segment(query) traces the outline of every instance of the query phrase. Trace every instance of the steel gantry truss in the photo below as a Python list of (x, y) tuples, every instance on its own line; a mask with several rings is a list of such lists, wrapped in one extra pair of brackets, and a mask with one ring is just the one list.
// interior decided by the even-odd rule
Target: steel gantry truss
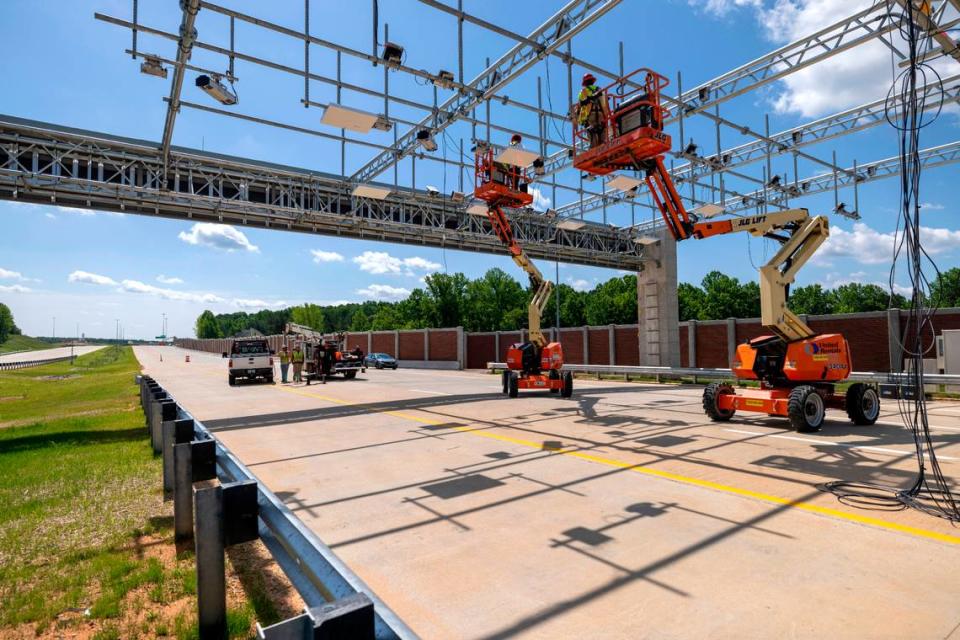
[[(472, 215), (425, 191), (400, 190), (384, 200), (353, 197), (348, 184), (338, 176), (171, 146), (166, 168), (158, 144), (68, 128), (0, 115), (0, 198), (26, 203), (45, 204), (233, 224), (490, 253), (499, 252), (500, 243), (483, 216)], [(533, 257), (622, 269), (640, 269), (641, 255), (627, 230), (601, 225), (585, 225), (574, 230), (558, 227), (557, 221), (531, 212), (517, 211), (512, 217), (515, 233)]]
[[(290, 27), (206, 0), (182, 0), (180, 32), (172, 33), (137, 21), (137, 0), (133, 0), (133, 21), (97, 13), (96, 19), (132, 30), (132, 47), (127, 53), (174, 69), (160, 144), (1, 117), (0, 197), (30, 202), (54, 201), (79, 206), (216, 221), (496, 253), (501, 251), (484, 216), (470, 215), (470, 197), (463, 197), (465, 177), (474, 167), (465, 158), (463, 136), (454, 157), (439, 157), (423, 147), (419, 134), (447, 136), (452, 124), (470, 125), (472, 142), (478, 141), (477, 127), (509, 135), (517, 129), (491, 120), (491, 102), (537, 116), (537, 131), (518, 131), (537, 144), (544, 163), (535, 177), (541, 186), (572, 195), (575, 200), (548, 212), (516, 211), (510, 215), (531, 256), (606, 267), (637, 269), (643, 260), (643, 244), (637, 234), (652, 224), (636, 224), (634, 207), (651, 207), (641, 191), (595, 190), (571, 169), (571, 141), (558, 129), (570, 127), (568, 108), (545, 108), (538, 76), (536, 105), (504, 95), (505, 87), (553, 57), (565, 67), (567, 103), (573, 100), (573, 66), (612, 80), (624, 74), (623, 42), (618, 71), (609, 70), (573, 55), (571, 44), (575, 37), (614, 9), (621, 0), (571, 0), (526, 36), (466, 12), (462, 1), (418, 0), (421, 5), (453, 17), (457, 24), (457, 75), (420, 69), (402, 59), (386, 60), (376, 48), (380, 24), (373, 13), (374, 47), (370, 53), (319, 37), (310, 30), (310, 0), (303, 0), (303, 28)], [(671, 169), (683, 198), (694, 205), (718, 203), (729, 211), (791, 207), (791, 199), (892, 176), (900, 169), (891, 159), (845, 167), (809, 151), (814, 144), (867, 129), (883, 121), (886, 105), (879, 100), (777, 133), (735, 122), (720, 114), (721, 104), (868, 42), (882, 42), (902, 64), (903, 57), (892, 34), (910, 0), (874, 0), (870, 5), (737, 68), (684, 91), (681, 74), (676, 75), (677, 95), (665, 99), (682, 142), (689, 118), (707, 119), (716, 130), (717, 146), (713, 155), (679, 146), (672, 154), (683, 163)], [(303, 78), (303, 95), (295, 97), (303, 106), (327, 108), (349, 92), (383, 100), (381, 118), (394, 132), (392, 143), (376, 142), (337, 131), (302, 127), (228, 107), (210, 106), (182, 98), (182, 87), (187, 70), (234, 79), (237, 61)], [(177, 114), (185, 108), (340, 142), (340, 173), (336, 175), (172, 147)], [(234, 25), (237, 21), (303, 43), (303, 67), (246, 53), (235, 46)], [(464, 23), (511, 39), (513, 46), (469, 81), (464, 74)], [(913, 14), (939, 46), (925, 57), (960, 55), (947, 30), (960, 21), (946, 18), (947, 8), (960, 9), (958, 0), (936, 0)], [(421, 160), (459, 171), (459, 195), (416, 190), (416, 164)], [(345, 80), (340, 69), (343, 57), (383, 66), (383, 87), (376, 88)], [(229, 46), (202, 40), (195, 25), (202, 12), (229, 20)], [(431, 101), (391, 92), (390, 75), (396, 72), (434, 86)], [(355, 187), (368, 183), (393, 167), (393, 182), (386, 200), (352, 197)], [(929, 102), (960, 100), (960, 75), (923, 88)], [(336, 54), (336, 74), (324, 75), (311, 68), (310, 47), (319, 47)], [(138, 49), (138, 34), (176, 43), (175, 57), (165, 57)], [(191, 63), (191, 54), (197, 49), (225, 57), (230, 69), (219, 73)], [(956, 161), (954, 144), (926, 150), (923, 162), (931, 167)], [(347, 145), (374, 150), (374, 157), (353, 171), (346, 166)], [(630, 204), (630, 225), (606, 225), (608, 206)], [(771, 157), (792, 155), (794, 175), (772, 176)], [(722, 127), (752, 139), (725, 151), (719, 145)], [(311, 83), (335, 87), (335, 102), (310, 99)], [(399, 184), (397, 162), (411, 158), (410, 186)], [(800, 178), (797, 160), (823, 167), (824, 173)], [(390, 111), (398, 105), (423, 114), (403, 119)], [(750, 164), (766, 160), (761, 178), (743, 171)], [(602, 208), (604, 224), (587, 222), (584, 215)], [(446, 100), (438, 99), (438, 89), (452, 92)]]

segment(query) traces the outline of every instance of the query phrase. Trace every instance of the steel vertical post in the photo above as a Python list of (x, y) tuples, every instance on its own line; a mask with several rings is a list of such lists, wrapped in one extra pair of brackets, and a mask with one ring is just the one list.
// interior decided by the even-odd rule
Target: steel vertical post
[(201, 640), (224, 640), (226, 636), (226, 604), (222, 488), (217, 485), (197, 489), (194, 493), (196, 533), (196, 559), (198, 614), (199, 635)]

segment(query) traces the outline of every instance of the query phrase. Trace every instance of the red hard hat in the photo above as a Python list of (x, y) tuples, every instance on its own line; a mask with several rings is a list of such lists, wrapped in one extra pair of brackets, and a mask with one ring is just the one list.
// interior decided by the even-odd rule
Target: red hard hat
[(586, 86), (586, 85), (596, 83), (596, 77), (592, 73), (588, 72), (583, 75), (582, 80), (582, 85)]

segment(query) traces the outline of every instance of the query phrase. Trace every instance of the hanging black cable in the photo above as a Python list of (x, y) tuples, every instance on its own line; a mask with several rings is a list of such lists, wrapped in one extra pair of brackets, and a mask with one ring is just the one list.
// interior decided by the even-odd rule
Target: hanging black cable
[(920, 154), (920, 131), (938, 118), (943, 106), (942, 92), (930, 92), (940, 96), (936, 109), (927, 110), (927, 94), (917, 90), (931, 81), (941, 85), (941, 79), (934, 69), (923, 61), (923, 45), (930, 47), (929, 34), (915, 23), (915, 12), (928, 11), (929, 4), (911, 1), (900, 17), (899, 33), (907, 45), (909, 65), (894, 81), (886, 100), (886, 120), (899, 132), (901, 191), (901, 205), (889, 278), (891, 297), (894, 290), (898, 266), (903, 264), (912, 288), (910, 303), (902, 340), (897, 337), (908, 371), (899, 384), (899, 410), (905, 424), (912, 432), (918, 469), (912, 484), (906, 488), (842, 481), (828, 483), (820, 487), (837, 495), (841, 502), (874, 509), (898, 510), (909, 507), (955, 522), (960, 522), (960, 504), (950, 489), (950, 484), (939, 464), (930, 432), (924, 390), (923, 359), (935, 345), (933, 319), (940, 301), (931, 299), (929, 271), (939, 276), (939, 270), (921, 243), (919, 188), (922, 169)]

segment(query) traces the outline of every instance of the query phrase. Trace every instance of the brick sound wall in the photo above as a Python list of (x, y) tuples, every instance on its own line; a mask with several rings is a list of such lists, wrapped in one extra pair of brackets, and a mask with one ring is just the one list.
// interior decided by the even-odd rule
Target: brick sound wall
[[(825, 333), (842, 333), (850, 344), (854, 366), (857, 371), (888, 371), (890, 367), (890, 323), (887, 311), (869, 313), (810, 317), (808, 323), (814, 331)], [(690, 326), (681, 322), (680, 335), (680, 365), (713, 368), (729, 368), (727, 328), (727, 321), (706, 321), (696, 323), (695, 338), (696, 363), (689, 363)], [(484, 368), (489, 361), (504, 362), (509, 345), (520, 340), (520, 332), (502, 332), (500, 336), (500, 353), (495, 353), (496, 340), (493, 333), (465, 334), (465, 366), (469, 368)], [(424, 360), (424, 335), (422, 331), (399, 331), (400, 353), (395, 355), (395, 333), (390, 331), (372, 333), (372, 351), (392, 354), (406, 360)], [(639, 365), (639, 340), (636, 325), (614, 326), (615, 364), (629, 366)], [(459, 332), (455, 329), (432, 329), (428, 332), (430, 361), (453, 362), (457, 361)], [(558, 332), (567, 364), (584, 364), (584, 349), (583, 328), (563, 328)], [(587, 337), (590, 364), (609, 364), (609, 329), (605, 327), (588, 328)], [(177, 339), (176, 344), (181, 347), (217, 354), (230, 350), (231, 339)], [(937, 335), (944, 330), (960, 329), (960, 309), (939, 309), (933, 320), (934, 331)], [(744, 319), (735, 322), (735, 344), (767, 333), (756, 319)], [(347, 345), (351, 348), (358, 343), (366, 351), (368, 333), (349, 333)], [(271, 348), (278, 351), (283, 342), (283, 336), (267, 336)], [(901, 311), (899, 318), (901, 336), (907, 329), (906, 312)], [(553, 340), (553, 333), (547, 330), (547, 338)], [(936, 357), (932, 350), (925, 357)], [(928, 336), (924, 345), (930, 347)]]
[(456, 361), (458, 356), (458, 344), (457, 346), (458, 332), (455, 330), (438, 330), (429, 331), (429, 357), (430, 361)]

